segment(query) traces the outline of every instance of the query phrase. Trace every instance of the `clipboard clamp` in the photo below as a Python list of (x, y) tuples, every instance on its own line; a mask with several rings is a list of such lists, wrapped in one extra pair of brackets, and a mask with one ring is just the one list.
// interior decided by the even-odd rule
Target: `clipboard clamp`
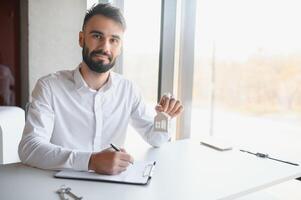
[(154, 163), (146, 165), (144, 169), (143, 176), (144, 177), (152, 177), (152, 174), (154, 170), (156, 162), (154, 162)]

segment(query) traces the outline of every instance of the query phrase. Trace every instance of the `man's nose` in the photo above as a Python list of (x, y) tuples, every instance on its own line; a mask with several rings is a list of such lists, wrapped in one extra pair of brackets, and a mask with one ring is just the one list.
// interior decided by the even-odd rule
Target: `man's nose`
[(110, 45), (109, 40), (103, 40), (103, 42), (101, 42), (100, 46), (98, 47), (104, 51), (104, 53), (109, 54), (110, 50)]

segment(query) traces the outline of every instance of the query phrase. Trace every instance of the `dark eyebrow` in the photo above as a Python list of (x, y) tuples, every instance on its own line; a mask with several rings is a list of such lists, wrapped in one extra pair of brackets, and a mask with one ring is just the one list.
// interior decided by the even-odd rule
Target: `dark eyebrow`
[(113, 38), (120, 40), (121, 39), (119, 35), (112, 35)]
[[(91, 30), (90, 33), (90, 34), (94, 34), (92, 33), (97, 34), (104, 35), (103, 32), (95, 30)], [(118, 35), (112, 35), (113, 38), (120, 40), (122, 38)]]
[(94, 33), (104, 35), (101, 31), (93, 30), (92, 30), (88, 33), (92, 34), (90, 33)]

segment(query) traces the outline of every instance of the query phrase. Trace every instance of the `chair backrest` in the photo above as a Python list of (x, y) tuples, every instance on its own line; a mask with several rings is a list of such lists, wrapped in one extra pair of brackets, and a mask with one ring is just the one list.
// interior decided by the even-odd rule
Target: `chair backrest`
[(18, 154), (18, 146), (21, 139), (25, 123), (25, 116), (24, 110), (18, 107), (12, 106), (0, 106), (0, 142), (1, 140), (0, 149), (0, 164), (6, 164), (18, 162), (20, 161)]

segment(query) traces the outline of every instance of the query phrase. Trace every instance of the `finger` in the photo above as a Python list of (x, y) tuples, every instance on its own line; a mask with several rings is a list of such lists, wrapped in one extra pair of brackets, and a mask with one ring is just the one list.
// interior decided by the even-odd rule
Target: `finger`
[(134, 159), (131, 155), (129, 163), (130, 162), (132, 165), (134, 163)]
[(175, 104), (172, 109), (172, 110), (167, 114), (172, 115), (178, 110), (181, 105), (180, 101), (178, 100), (174, 102), (176, 103)]
[(131, 164), (135, 163), (134, 162), (134, 158), (131, 156), (130, 155), (128, 162)]
[(178, 115), (182, 112), (183, 112), (184, 108), (183, 106), (180, 106), (178, 110), (171, 116), (174, 117)]
[[(127, 153), (125, 149), (124, 148), (120, 148), (121, 152), (125, 153), (130, 156), (129, 161), (126, 162), (133, 164), (134, 159), (133, 158), (133, 157), (128, 154)], [(126, 160), (127, 160), (127, 159), (126, 158)]]
[(165, 97), (167, 97), (167, 95), (165, 93), (161, 98), (158, 104), (163, 105), (165, 104)]
[(128, 167), (130, 163), (126, 161), (120, 160), (120, 162), (118, 164), (119, 167), (123, 168), (127, 168)]
[(163, 108), (163, 112), (166, 112), (169, 106), (169, 97), (165, 95), (161, 98), (163, 100), (159, 102), (162, 102), (160, 104)]
[(126, 153), (124, 153), (120, 155), (120, 160), (127, 161), (125, 162), (133, 163), (134, 160), (132, 156)]
[(109, 147), (103, 150), (101, 151), (104, 152), (109, 152), (116, 151), (111, 147)]
[(157, 106), (156, 104), (155, 110), (158, 112), (162, 112), (163, 111), (163, 107), (162, 106), (158, 104)]
[(171, 98), (169, 102), (169, 106), (166, 112), (167, 114), (171, 114), (170, 113), (174, 108), (175, 104), (176, 106), (177, 101), (173, 98)]

